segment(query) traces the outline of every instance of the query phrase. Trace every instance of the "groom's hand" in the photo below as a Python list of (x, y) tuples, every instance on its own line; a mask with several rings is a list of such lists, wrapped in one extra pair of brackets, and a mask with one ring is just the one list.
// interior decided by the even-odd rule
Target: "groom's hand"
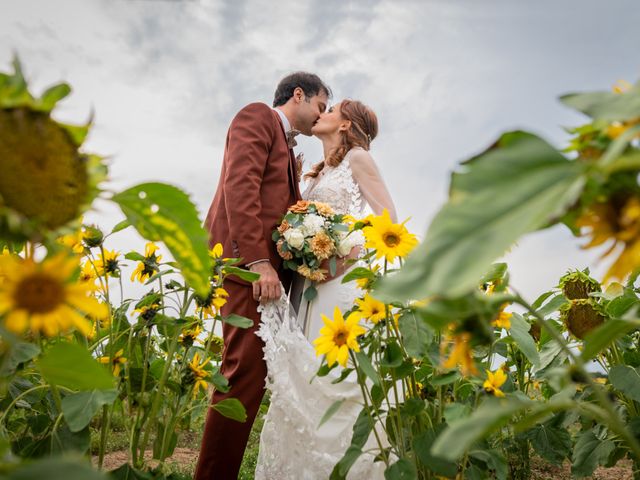
[(255, 300), (263, 303), (274, 300), (279, 299), (281, 295), (281, 289), (280, 280), (275, 270), (268, 261), (264, 261), (253, 264), (249, 267), (250, 271), (260, 274), (260, 278), (256, 281), (252, 283), (253, 289), (253, 296)]

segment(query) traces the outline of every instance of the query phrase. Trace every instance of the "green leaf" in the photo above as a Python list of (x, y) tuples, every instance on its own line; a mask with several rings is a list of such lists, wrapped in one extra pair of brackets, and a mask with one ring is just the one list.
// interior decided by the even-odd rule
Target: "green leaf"
[(540, 363), (540, 359), (534, 339), (529, 333), (531, 325), (517, 313), (513, 313), (511, 319), (511, 328), (509, 331), (510, 336), (514, 339), (518, 347), (531, 363), (534, 367), (538, 367)]
[(558, 311), (562, 306), (569, 302), (562, 294), (559, 294), (554, 297), (542, 307), (538, 309), (536, 313), (543, 317), (545, 317), (551, 313)]
[(87, 459), (79, 456), (77, 457), (52, 457), (39, 460), (21, 465), (5, 478), (9, 480), (31, 480), (36, 479), (59, 480), (109, 480), (109, 477), (103, 473), (93, 469)]
[(337, 269), (337, 261), (335, 256), (332, 256), (329, 261), (329, 272), (331, 277), (334, 277), (336, 273)]
[(126, 219), (125, 219), (114, 226), (111, 232), (111, 234), (113, 234), (123, 230), (131, 226), (131, 223)]
[(141, 254), (137, 252), (133, 251), (132, 251), (125, 254), (125, 258), (129, 260), (138, 261), (140, 262), (144, 261), (145, 257)]
[(362, 351), (360, 351), (355, 353), (356, 358), (358, 363), (358, 367), (365, 373), (365, 375), (371, 379), (375, 385), (380, 385), (380, 380), (378, 375), (376, 371), (372, 365), (369, 357)]
[(639, 327), (639, 322), (620, 319), (610, 319), (592, 331), (586, 336), (581, 356), (585, 362), (592, 359), (617, 339), (631, 331)]
[(183, 191), (173, 186), (157, 183), (146, 183), (131, 188), (115, 195), (113, 199), (118, 204), (129, 221), (142, 236), (152, 241), (163, 241), (180, 268), (188, 284), (202, 297), (207, 297), (210, 288), (209, 280), (212, 264), (208, 251), (208, 234), (203, 227), (194, 204)]
[(377, 297), (384, 301), (389, 299), (402, 300), (421, 298), (432, 295), (457, 296), (474, 289), (493, 261), (504, 253), (520, 236), (553, 224), (580, 195), (584, 181), (583, 174), (585, 166), (567, 159), (549, 144), (532, 134), (524, 132), (511, 132), (504, 135), (486, 152), (466, 162), (462, 171), (453, 175), (449, 202), (438, 213), (429, 228), (424, 242), (409, 257), (399, 273), (382, 281)]
[(175, 429), (169, 434), (165, 444), (163, 453), (162, 448), (163, 438), (165, 434), (165, 426), (162, 422), (158, 422), (156, 426), (156, 437), (153, 444), (153, 458), (163, 460), (172, 455), (177, 445), (178, 437)]
[(87, 350), (77, 344), (60, 343), (47, 350), (37, 363), (44, 378), (51, 384), (60, 385), (75, 390), (109, 390), (114, 388), (113, 377), (107, 368), (98, 363)]
[(51, 444), (51, 453), (55, 455), (58, 454), (66, 454), (72, 452), (84, 453), (88, 451), (90, 446), (90, 434), (88, 426), (77, 432), (71, 432), (67, 425), (62, 425), (52, 433), (50, 438)]
[(415, 466), (412, 462), (405, 458), (401, 458), (396, 462), (389, 466), (384, 472), (385, 480), (418, 480), (418, 475)]
[(65, 83), (60, 83), (49, 88), (42, 94), (41, 98), (36, 101), (34, 106), (38, 111), (51, 112), (56, 105), (57, 102), (68, 96), (71, 92), (71, 87)]
[(136, 470), (135, 468), (128, 464), (124, 464), (116, 469), (109, 472), (109, 480), (158, 480), (150, 473), (139, 470)]
[(362, 453), (362, 448), (365, 444), (369, 436), (372, 429), (372, 420), (366, 408), (363, 408), (360, 412), (353, 427), (353, 431), (351, 443), (347, 450), (339, 462), (335, 466), (330, 476), (330, 480), (345, 480), (346, 476), (353, 465)]
[(65, 396), (62, 400), (62, 410), (66, 421), (71, 432), (78, 432), (87, 426), (93, 417), (103, 405), (109, 405), (113, 403), (117, 397), (116, 389), (103, 391), (97, 390), (85, 391)]
[(223, 322), (236, 327), (245, 329), (254, 326), (254, 321), (246, 317), (235, 314), (230, 315), (222, 318)]
[(371, 279), (376, 275), (372, 271), (367, 268), (361, 267), (355, 267), (346, 274), (342, 279), (341, 283), (347, 283), (354, 280), (364, 278)]
[(552, 341), (548, 341), (542, 348), (539, 354), (539, 367), (535, 370), (539, 371), (545, 368), (551, 364), (557, 357), (562, 355), (566, 357), (566, 354), (563, 352), (562, 347), (558, 342)]
[(400, 366), (403, 360), (402, 351), (399, 345), (394, 343), (387, 344), (380, 361), (380, 366), (388, 368), (395, 368)]
[(414, 441), (413, 447), (419, 460), (430, 470), (438, 475), (448, 477), (455, 477), (457, 470), (457, 464), (432, 454), (431, 449), (437, 437), (445, 428), (445, 424), (440, 424), (434, 429), (430, 429), (419, 434)]
[(242, 423), (246, 422), (247, 418), (246, 410), (243, 405), (238, 399), (234, 398), (228, 398), (216, 403), (211, 405), (211, 409), (212, 407), (222, 415), (226, 417), (237, 421)]
[(556, 465), (561, 465), (564, 460), (571, 454), (571, 449), (572, 445), (571, 436), (566, 430), (554, 427), (547, 423), (537, 425), (530, 430), (526, 432), (526, 436), (530, 441), (537, 454), (546, 460)]
[(447, 385), (453, 383), (461, 378), (460, 373), (456, 370), (439, 375), (432, 378), (430, 384), (434, 386)]
[(573, 454), (571, 471), (573, 476), (580, 477), (590, 476), (598, 465), (604, 465), (610, 454), (615, 448), (615, 444), (609, 440), (601, 440), (590, 430), (584, 432), (579, 436), (574, 448)]
[(41, 351), (37, 345), (24, 342), (19, 342), (12, 345), (8, 354), (9, 356), (0, 372), (1, 375), (6, 376), (12, 374), (21, 363), (24, 363), (36, 357)]
[(640, 403), (640, 374), (638, 370), (627, 365), (614, 365), (609, 372), (609, 380), (614, 387), (619, 390), (628, 397)]
[(304, 299), (308, 302), (312, 302), (317, 296), (317, 289), (312, 285), (305, 289), (305, 290), (303, 294)]
[(401, 315), (398, 321), (399, 329), (401, 333), (404, 346), (408, 354), (414, 358), (419, 359), (423, 358), (427, 353), (429, 346), (433, 340), (433, 333), (430, 327), (423, 320), (420, 316), (413, 312), (408, 312)]
[(640, 85), (637, 84), (626, 92), (622, 93), (606, 92), (605, 91), (567, 94), (560, 97), (562, 103), (583, 113), (591, 117), (595, 120), (614, 121), (620, 121), (631, 120), (637, 118), (640, 107)]
[(317, 428), (319, 428), (335, 414), (340, 408), (344, 403), (347, 400), (343, 398), (339, 400), (334, 401), (324, 414), (320, 421)]
[(91, 126), (91, 122), (85, 125), (74, 125), (59, 123), (60, 127), (61, 127), (66, 131), (74, 145), (81, 146), (85, 140), (89, 132)]
[(514, 397), (508, 397), (500, 400), (489, 398), (468, 417), (461, 419), (450, 424), (448, 428), (438, 437), (431, 450), (432, 454), (447, 460), (454, 461), (461, 457), (470, 446), (476, 441), (486, 437), (509, 421), (514, 414), (521, 412), (531, 407), (534, 402)]
[(224, 270), (227, 274), (236, 276), (239, 278), (248, 282), (255, 282), (260, 278), (260, 274), (243, 269), (238, 267), (230, 266), (226, 266)]

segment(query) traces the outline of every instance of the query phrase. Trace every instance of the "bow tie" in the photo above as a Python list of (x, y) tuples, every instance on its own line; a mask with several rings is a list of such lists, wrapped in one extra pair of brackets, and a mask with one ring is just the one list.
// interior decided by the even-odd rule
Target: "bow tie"
[(287, 144), (289, 149), (291, 149), (297, 145), (297, 140), (296, 142), (295, 137), (301, 133), (301, 132), (295, 129), (292, 129), (287, 132), (286, 133)]

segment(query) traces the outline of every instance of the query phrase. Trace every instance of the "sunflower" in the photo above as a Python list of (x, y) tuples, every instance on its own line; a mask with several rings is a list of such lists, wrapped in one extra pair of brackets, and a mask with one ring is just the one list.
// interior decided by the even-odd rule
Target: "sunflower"
[(78, 230), (77, 232), (71, 233), (60, 237), (56, 240), (59, 244), (63, 245), (71, 250), (75, 253), (79, 254), (83, 254), (85, 250), (83, 243), (83, 238), (84, 236), (82, 230)]
[(371, 225), (363, 228), (363, 232), (366, 240), (365, 247), (375, 249), (377, 258), (385, 257), (387, 261), (392, 262), (399, 257), (405, 257), (416, 246), (418, 242), (414, 234), (410, 233), (403, 224), (394, 224), (391, 219), (387, 210), (385, 209), (382, 215), (371, 218)]
[(191, 361), (188, 365), (194, 380), (193, 391), (193, 397), (196, 397), (201, 387), (206, 392), (208, 384), (205, 379), (209, 377), (209, 373), (203, 368), (208, 365), (210, 361), (210, 357), (208, 357), (200, 363), (200, 355), (196, 352), (193, 356)]
[(310, 242), (310, 246), (312, 251), (316, 257), (320, 260), (324, 260), (329, 258), (333, 254), (335, 250), (335, 245), (332, 239), (324, 232), (320, 231), (314, 235)]
[(39, 263), (16, 256), (4, 256), (0, 258), (0, 270), (4, 278), (0, 286), (0, 317), (4, 317), (4, 322), (7, 329), (15, 333), (21, 333), (28, 329), (37, 334), (52, 336), (63, 333), (75, 328), (87, 337), (93, 329), (84, 315), (89, 315), (94, 318), (103, 318), (109, 315), (107, 306), (98, 302), (92, 294), (96, 287), (88, 282), (74, 282), (78, 267), (76, 259), (68, 257), (64, 254), (59, 254)]
[(614, 278), (621, 280), (634, 270), (640, 266), (640, 197), (633, 195), (627, 195), (622, 198), (612, 197), (606, 202), (601, 202), (588, 207), (578, 219), (575, 224), (581, 231), (582, 236), (590, 237), (590, 241), (581, 248), (586, 249), (596, 247), (613, 240), (612, 244), (608, 250), (603, 254), (602, 258), (613, 255), (615, 251), (620, 253), (610, 266), (605, 276), (604, 281)]
[(156, 255), (158, 248), (153, 242), (148, 242), (145, 247), (145, 252), (144, 259), (138, 263), (131, 276), (131, 281), (137, 280), (141, 283), (143, 283), (159, 271), (159, 263), (162, 259), (162, 255)]
[(324, 324), (320, 331), (321, 336), (314, 341), (315, 348), (317, 356), (326, 355), (327, 362), (330, 367), (334, 365), (337, 361), (341, 366), (346, 367), (349, 350), (359, 352), (359, 346), (357, 340), (358, 336), (364, 334), (367, 330), (358, 324), (358, 318), (352, 315), (345, 320), (339, 308), (335, 307), (333, 321), (324, 315), (321, 316)]
[(220, 287), (212, 288), (206, 298), (203, 298), (197, 295), (194, 296), (196, 304), (196, 312), (203, 314), (204, 318), (212, 318), (218, 315), (222, 307), (227, 303), (228, 293), (224, 288)]
[(215, 260), (221, 258), (223, 254), (223, 247), (221, 243), (216, 243), (213, 247), (213, 248), (209, 250), (209, 257)]
[(486, 369), (487, 379), (483, 384), (483, 387), (486, 392), (493, 395), (497, 397), (504, 397), (505, 395), (500, 388), (507, 380), (507, 376), (502, 368), (498, 368), (494, 373)]
[[(450, 369), (459, 366), (462, 374), (466, 376), (472, 374), (476, 375), (478, 373), (471, 353), (471, 349), (470, 345), (471, 335), (468, 331), (452, 336), (453, 346), (448, 359), (443, 362), (443, 368)], [(442, 342), (444, 347), (446, 342)]]
[(503, 328), (507, 330), (511, 329), (511, 321), (512, 313), (506, 312), (504, 310), (507, 306), (506, 304), (501, 307), (498, 316), (490, 323), (494, 326), (498, 328)]
[(119, 277), (119, 262), (118, 260), (119, 252), (114, 251), (110, 251), (105, 249), (103, 254), (101, 254), (99, 258), (95, 260), (94, 264), (97, 271), (97, 275), (104, 277), (110, 276)]
[(191, 347), (198, 340), (198, 336), (203, 332), (201, 326), (196, 324), (196, 325), (189, 329), (183, 329), (179, 340), (182, 345), (186, 347)]
[(88, 260), (82, 264), (79, 278), (81, 281), (88, 282), (96, 279), (96, 272), (92, 264)]
[(359, 309), (352, 314), (359, 318), (363, 318), (375, 324), (386, 318), (386, 311), (384, 303), (376, 299), (367, 293), (362, 299), (355, 299)]
[(71, 127), (57, 122), (50, 116), (56, 102), (71, 90), (64, 84), (54, 87), (58, 93), (62, 93), (56, 101), (37, 99), (29, 91), (17, 58), (14, 62), (15, 73), (11, 74), (0, 73), (5, 88), (0, 89), (0, 187), (0, 235), (20, 239), (40, 237), (44, 230), (54, 230), (67, 224), (78, 217), (98, 193), (97, 185), (103, 178), (105, 168), (99, 157), (82, 153), (80, 148), (90, 126)]
[(111, 363), (112, 367), (113, 375), (118, 377), (120, 373), (122, 364), (126, 363), (127, 358), (123, 357), (123, 353), (125, 352), (121, 349), (115, 353), (111, 359), (109, 356), (103, 356), (98, 358), (98, 361), (103, 364), (107, 364)]

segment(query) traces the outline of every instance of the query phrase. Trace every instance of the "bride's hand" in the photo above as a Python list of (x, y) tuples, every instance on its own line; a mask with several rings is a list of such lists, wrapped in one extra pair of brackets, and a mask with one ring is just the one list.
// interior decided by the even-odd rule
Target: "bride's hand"
[(335, 275), (331, 275), (330, 270), (330, 260), (325, 260), (321, 263), (320, 268), (328, 272), (326, 277), (323, 281), (317, 283), (323, 283), (338, 277), (342, 276), (346, 271), (354, 263), (347, 260), (357, 259), (360, 253), (361, 248), (360, 246), (356, 246), (351, 249), (349, 254), (345, 257), (339, 258), (336, 259), (336, 268)]

